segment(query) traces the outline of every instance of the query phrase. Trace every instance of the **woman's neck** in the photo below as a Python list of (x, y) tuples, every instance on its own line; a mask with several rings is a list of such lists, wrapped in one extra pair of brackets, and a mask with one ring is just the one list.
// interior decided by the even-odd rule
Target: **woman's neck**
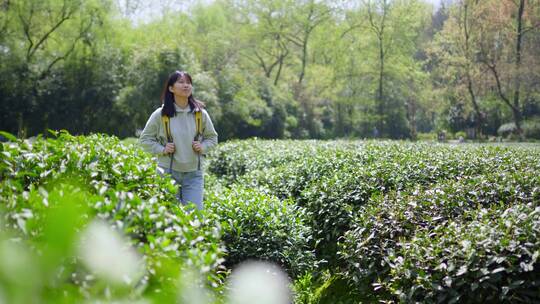
[(177, 96), (175, 95), (174, 97), (175, 103), (177, 106), (183, 109), (187, 108), (188, 106), (188, 98), (186, 97)]

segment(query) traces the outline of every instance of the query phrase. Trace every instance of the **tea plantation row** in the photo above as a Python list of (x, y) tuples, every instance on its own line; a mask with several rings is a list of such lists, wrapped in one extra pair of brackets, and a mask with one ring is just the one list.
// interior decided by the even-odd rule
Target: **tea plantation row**
[[(6, 134), (12, 141), (0, 144), (0, 215), (0, 302), (12, 303), (53, 302), (79, 303), (86, 300), (125, 301), (131, 302), (141, 300), (162, 303), (176, 302), (193, 289), (191, 285), (181, 290), (187, 279), (182, 276), (191, 268), (204, 278), (196, 285), (212, 296), (207, 302), (224, 302), (226, 278), (234, 264), (250, 258), (260, 257), (275, 261), (287, 268), (293, 278), (298, 272), (309, 272), (315, 265), (315, 256), (308, 243), (311, 235), (309, 227), (304, 224), (302, 211), (289, 202), (242, 187), (216, 188), (208, 195), (207, 212), (192, 212), (177, 204), (172, 183), (156, 174), (155, 161), (137, 146), (124, 145), (116, 138), (103, 135), (73, 136), (61, 131), (54, 138), (20, 141)], [(142, 269), (139, 273), (119, 274), (110, 271), (120, 268), (109, 260), (122, 264), (128, 255), (114, 256), (115, 252), (110, 248), (95, 248), (90, 264), (77, 244), (85, 237), (92, 239), (93, 235), (84, 232), (87, 227), (94, 227), (95, 220), (107, 222), (116, 231), (128, 237), (131, 244), (142, 256)], [(254, 235), (260, 239), (253, 243)], [(136, 269), (140, 265), (129, 265)]]
[(210, 171), (232, 185), (239, 184), (295, 202), (304, 212), (313, 234), (311, 243), (319, 263), (317, 272), (326, 269), (346, 282), (351, 293), (360, 296), (355, 300), (435, 303), (460, 302), (540, 302), (540, 149), (536, 146), (447, 145), (387, 142), (362, 142), (272, 141), (250, 140), (222, 144), (211, 158)]
[[(540, 240), (540, 149), (534, 146), (459, 146), (386, 142), (322, 141), (272, 141), (250, 140), (221, 143), (208, 157), (206, 183), (205, 212), (190, 212), (175, 202), (172, 183), (156, 174), (154, 160), (136, 146), (126, 145), (113, 137), (98, 135), (75, 137), (61, 131), (53, 138), (3, 143), (0, 164), (0, 202), (3, 228), (0, 237), (0, 269), (10, 269), (0, 272), (0, 285), (5, 302), (31, 302), (38, 298), (46, 302), (76, 302), (92, 299), (163, 302), (176, 302), (182, 295), (184, 268), (193, 268), (205, 277), (202, 283), (215, 298), (207, 302), (224, 302), (227, 275), (236, 264), (249, 259), (265, 259), (282, 266), (293, 280), (297, 303), (420, 302), (540, 302)], [(74, 244), (95, 219), (103, 220), (125, 235), (142, 256), (144, 267), (123, 282), (112, 282), (87, 264)], [(17, 265), (4, 248), (16, 248), (28, 253)]]

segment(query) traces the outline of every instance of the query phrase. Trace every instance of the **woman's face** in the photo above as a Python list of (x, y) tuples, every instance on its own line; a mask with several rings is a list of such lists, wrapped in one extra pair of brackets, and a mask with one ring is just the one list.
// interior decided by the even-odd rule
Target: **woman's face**
[(190, 96), (192, 92), (192, 85), (189, 80), (185, 75), (181, 75), (173, 85), (169, 87), (169, 90), (176, 96), (182, 97), (186, 97), (186, 98)]

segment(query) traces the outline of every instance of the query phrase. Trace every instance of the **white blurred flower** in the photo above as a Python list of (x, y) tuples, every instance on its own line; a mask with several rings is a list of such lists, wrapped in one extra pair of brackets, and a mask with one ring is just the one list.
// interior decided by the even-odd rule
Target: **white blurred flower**
[[(28, 248), (17, 240), (12, 239), (10, 240), (0, 240), (0, 267), (1, 283), (9, 283), (19, 287), (23, 290), (31, 289), (40, 284), (39, 282), (39, 278), (35, 276), (35, 266), (30, 249)], [(10, 285), (4, 285), (0, 284), (0, 287), (5, 287)], [(7, 303), (5, 302), (0, 302), (1, 303)]]
[(261, 304), (286, 304), (291, 303), (291, 292), (289, 288), (290, 284), (289, 279), (285, 273), (277, 266), (266, 262), (246, 262), (236, 268), (231, 275), (229, 283), (230, 287), (229, 294), (229, 304), (250, 304), (254, 303)]
[(201, 304), (216, 303), (210, 292), (204, 287), (203, 280), (200, 274), (192, 268), (186, 268), (182, 270), (181, 275), (179, 279), (179, 293), (180, 299), (179, 303)]
[(96, 220), (90, 224), (82, 234), (79, 249), (79, 255), (87, 267), (98, 276), (112, 283), (124, 283), (128, 285), (137, 281), (143, 274), (144, 268), (144, 264), (141, 258), (135, 250), (130, 247), (129, 243), (125, 240), (114, 230), (102, 221)]

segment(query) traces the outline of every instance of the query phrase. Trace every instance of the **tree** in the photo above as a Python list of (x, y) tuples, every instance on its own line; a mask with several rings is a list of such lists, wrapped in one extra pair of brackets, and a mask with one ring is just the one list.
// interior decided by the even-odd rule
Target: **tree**
[(318, 2), (314, 0), (306, 0), (302, 1), (297, 1), (297, 6), (295, 9), (296, 14), (292, 17), (296, 26), (296, 27), (292, 34), (289, 34), (287, 38), (295, 45), (301, 49), (300, 58), (301, 64), (298, 78), (298, 84), (301, 85), (304, 79), (309, 55), (308, 48), (311, 36), (314, 30), (325, 22), (331, 18), (332, 8), (328, 6), (323, 2)]
[(442, 73), (450, 85), (448, 89), (456, 90), (458, 96), (462, 92), (468, 96), (469, 103), (472, 107), (474, 112), (475, 132), (475, 136), (481, 136), (485, 118), (478, 99), (479, 89), (476, 82), (481, 72), (476, 60), (476, 55), (478, 47), (478, 39), (480, 35), (478, 1), (474, 0), (461, 0), (451, 8), (449, 18), (445, 23), (442, 31), (436, 35), (432, 55), (437, 57)]
[(243, 1), (233, 2), (238, 13), (237, 22), (243, 42), (241, 50), (242, 55), (261, 69), (265, 77), (272, 79), (275, 87), (281, 78), (286, 58), (290, 55), (291, 42), (287, 39), (292, 29), (291, 16), (293, 2), (289, 1), (271, 1)]
[(409, 136), (409, 131), (414, 130), (416, 126), (409, 124), (407, 128), (406, 118), (407, 112), (414, 125), (414, 110), (418, 96), (407, 92), (418, 92), (419, 90), (411, 90), (417, 82), (415, 78), (421, 75), (420, 68), (414, 57), (419, 48), (422, 30), (426, 25), (428, 20), (427, 7), (418, 1), (365, 0), (360, 8), (362, 12), (357, 18), (363, 18), (367, 20), (365, 27), (359, 27), (360, 33), (365, 41), (362, 46), (366, 49), (363, 55), (371, 59), (366, 63), (369, 67), (367, 71), (374, 90), (373, 99), (375, 106), (376, 123), (377, 131), (385, 136), (398, 137)]
[[(528, 50), (523, 45), (525, 35), (532, 33), (540, 26), (539, 16), (534, 16), (533, 10), (534, 4), (538, 7), (538, 3), (523, 0), (513, 1), (506, 1), (491, 1), (484, 8), (483, 21), (483, 34), (480, 44), (480, 61), (487, 67), (494, 79), (497, 94), (504, 103), (511, 109), (518, 136), (523, 139), (522, 121), (523, 117), (521, 99), (523, 88), (522, 84), (527, 75), (531, 70), (523, 69), (522, 60)], [(531, 7), (530, 14), (526, 14), (528, 2)]]
[(2, 101), (12, 104), (12, 109), (18, 114), (17, 121), (17, 128), (20, 135), (24, 136), (28, 127), (28, 118), (36, 111), (46, 110), (40, 113), (46, 126), (50, 112), (47, 107), (43, 106), (44, 101), (41, 97), (46, 88), (48, 80), (56, 66), (70, 56), (78, 46), (89, 39), (92, 28), (95, 27), (100, 16), (99, 3), (76, 0), (56, 0), (40, 1), (22, 0), (9, 3), (3, 12), (3, 16), (9, 25), (9, 29), (4, 31), (8, 34), (4, 39), (4, 47), (7, 51), (2, 54), (2, 66), (15, 72), (21, 79), (5, 79), (15, 84), (10, 89), (18, 93)]

